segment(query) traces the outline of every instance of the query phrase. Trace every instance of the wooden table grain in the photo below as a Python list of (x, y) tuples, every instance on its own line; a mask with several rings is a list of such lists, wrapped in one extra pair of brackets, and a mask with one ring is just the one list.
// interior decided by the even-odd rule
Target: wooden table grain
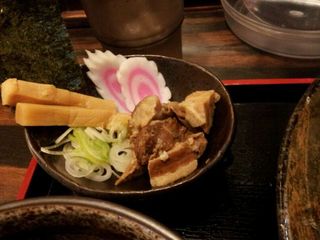
[[(295, 59), (278, 56), (256, 49), (246, 44), (236, 37), (229, 28), (225, 20), (223, 10), (219, 4), (199, 7), (186, 7), (185, 12), (185, 18), (180, 29), (171, 46), (171, 51), (180, 51), (182, 59), (204, 66), (217, 75), (221, 80), (236, 79), (263, 79), (286, 78), (314, 78), (320, 75), (320, 59), (313, 60), (301, 59)], [(15, 200), (24, 177), (31, 157), (24, 138), (24, 129), (16, 125), (14, 119), (14, 110), (7, 107), (0, 106), (0, 203), (8, 202)], [(107, 47), (97, 40), (92, 29), (88, 25), (83, 10), (69, 12), (62, 12), (74, 50), (77, 56), (77, 60), (80, 64), (86, 56), (85, 50), (104, 49)]]

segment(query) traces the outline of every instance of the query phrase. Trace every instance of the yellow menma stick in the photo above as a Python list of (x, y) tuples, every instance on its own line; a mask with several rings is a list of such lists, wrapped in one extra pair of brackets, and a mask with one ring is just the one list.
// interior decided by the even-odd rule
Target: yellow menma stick
[(82, 94), (70, 91), (64, 89), (56, 88), (54, 85), (37, 83), (20, 80), (14, 78), (10, 78), (5, 81), (1, 84), (1, 89), (2, 105), (15, 106), (19, 102), (52, 105), (73, 106), (94, 109), (108, 109), (116, 112), (116, 107), (115, 103), (111, 100), (103, 99)]

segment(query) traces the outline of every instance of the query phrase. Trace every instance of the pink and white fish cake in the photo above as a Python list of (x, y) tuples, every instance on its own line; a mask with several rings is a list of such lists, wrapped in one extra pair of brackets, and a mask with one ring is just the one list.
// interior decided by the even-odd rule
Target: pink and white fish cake
[(88, 58), (84, 58), (84, 62), (89, 70), (87, 73), (88, 77), (93, 81), (99, 94), (106, 99), (112, 99), (117, 104), (119, 112), (131, 112), (140, 101), (147, 96), (154, 95), (158, 96), (162, 103), (168, 102), (171, 97), (170, 89), (166, 85), (165, 80), (162, 74), (158, 72), (156, 62), (147, 60), (145, 57), (136, 57), (126, 58), (121, 55), (114, 55), (112, 52), (108, 51), (103, 52), (97, 49), (94, 53), (87, 51)]
[(111, 99), (116, 102), (117, 107), (120, 112), (128, 112), (123, 96), (121, 92), (121, 87), (117, 79), (116, 74), (120, 66), (126, 59), (123, 55), (114, 55), (112, 52), (108, 51), (103, 52), (97, 49), (94, 53), (86, 51), (88, 58), (84, 58), (84, 64), (88, 67), (89, 71), (87, 73), (88, 77), (92, 80), (95, 85), (98, 92), (103, 98), (107, 99)]
[(162, 74), (158, 72), (157, 66), (155, 62), (147, 60), (147, 58), (143, 57), (131, 57), (122, 62), (117, 73), (117, 78), (119, 82), (121, 87), (121, 91), (126, 103), (127, 108), (131, 111), (133, 111), (135, 107), (141, 100), (147, 96), (154, 95), (158, 96), (162, 103), (168, 102), (171, 97), (171, 93), (170, 89), (166, 85), (165, 80)]

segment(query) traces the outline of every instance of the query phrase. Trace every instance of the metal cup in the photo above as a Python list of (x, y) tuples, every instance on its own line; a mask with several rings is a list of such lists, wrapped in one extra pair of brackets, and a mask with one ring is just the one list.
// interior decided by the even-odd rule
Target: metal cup
[(154, 43), (167, 37), (179, 28), (183, 20), (184, 14), (184, 0), (82, 0), (82, 4), (88, 19), (90, 25), (96, 33), (96, 37), (103, 43), (111, 46), (120, 47), (139, 47)]

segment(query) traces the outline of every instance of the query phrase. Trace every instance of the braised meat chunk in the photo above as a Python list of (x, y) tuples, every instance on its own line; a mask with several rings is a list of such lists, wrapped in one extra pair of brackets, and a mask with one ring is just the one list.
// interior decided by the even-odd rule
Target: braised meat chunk
[(213, 90), (209, 90), (207, 91), (196, 91), (187, 96), (184, 101), (178, 103), (174, 103), (171, 105), (172, 109), (176, 114), (180, 120), (191, 127), (196, 128), (200, 127), (205, 133), (209, 133), (213, 120), (213, 115), (215, 107), (215, 103), (219, 101), (220, 97), (218, 93)]
[(149, 96), (140, 101), (132, 113), (132, 117), (130, 121), (131, 129), (132, 130), (139, 130), (140, 128), (145, 126), (150, 123), (152, 119), (154, 119), (161, 110), (162, 106), (158, 97), (156, 96)]
[(155, 120), (151, 121), (148, 125), (144, 127), (136, 134), (130, 137), (130, 140), (132, 144), (138, 160), (141, 165), (145, 165), (149, 160), (154, 158), (158, 156), (161, 151), (167, 151), (173, 147), (176, 142), (184, 141), (187, 135), (192, 133), (184, 126), (178, 122), (176, 118), (168, 118), (163, 120)]
[(187, 176), (193, 172), (197, 168), (198, 162), (198, 158), (203, 152), (207, 144), (206, 140), (203, 133), (195, 134), (190, 136), (182, 142), (176, 142), (170, 150), (166, 151), (160, 153), (157, 158), (150, 159), (148, 165), (148, 170), (150, 178), (150, 182), (152, 187), (160, 187), (174, 182), (177, 180)]
[(187, 96), (183, 102), (170, 102), (162, 105), (156, 96), (145, 97), (136, 107), (129, 122), (129, 137), (135, 156), (128, 168), (118, 180), (117, 184), (125, 181), (147, 170), (150, 178), (150, 183), (152, 187), (161, 187), (172, 183), (192, 173), (198, 167), (198, 159), (203, 153), (207, 145), (205, 134), (209, 132), (212, 125), (215, 103), (219, 101), (220, 95), (212, 90), (207, 91), (197, 91)]

